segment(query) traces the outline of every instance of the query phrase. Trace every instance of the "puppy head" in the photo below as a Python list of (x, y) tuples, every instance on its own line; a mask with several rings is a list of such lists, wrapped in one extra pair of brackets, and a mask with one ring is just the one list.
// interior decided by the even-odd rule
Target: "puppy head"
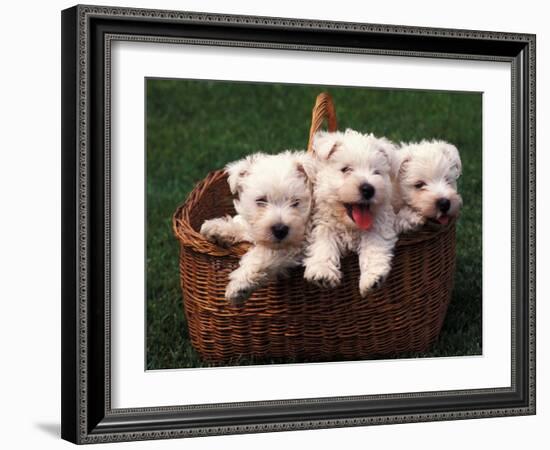
[(462, 200), (457, 191), (457, 179), (461, 175), (462, 165), (458, 151), (455, 146), (444, 141), (423, 141), (417, 144), (406, 145), (398, 152), (401, 156), (401, 163), (397, 178), (403, 201), (415, 210), (419, 212), (425, 217), (443, 224), (448, 223), (449, 219), (457, 215), (462, 205)]
[(231, 192), (238, 194), (238, 199), (234, 201), (236, 211), (248, 222), (255, 242), (276, 249), (296, 246), (300, 246), (303, 240), (311, 206), (311, 185), (315, 172), (315, 161), (303, 152), (293, 152), (287, 151), (280, 154), (272, 155), (258, 153), (226, 166)]
[(378, 138), (371, 134), (363, 134), (349, 129), (344, 132), (320, 132), (315, 135), (313, 145), (314, 155), (319, 162), (315, 192), (316, 201), (328, 204), (333, 212), (341, 221), (349, 226), (363, 230), (369, 229), (374, 221), (381, 206), (388, 204), (391, 199), (391, 179), (397, 169), (394, 144), (385, 138)]

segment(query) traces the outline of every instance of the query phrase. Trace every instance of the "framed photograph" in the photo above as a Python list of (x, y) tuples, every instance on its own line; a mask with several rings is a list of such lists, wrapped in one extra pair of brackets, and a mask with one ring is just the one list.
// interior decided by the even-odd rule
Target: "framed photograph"
[(78, 444), (535, 414), (535, 36), (530, 34), (428, 28), (75, 5), (62, 15), (62, 438)]

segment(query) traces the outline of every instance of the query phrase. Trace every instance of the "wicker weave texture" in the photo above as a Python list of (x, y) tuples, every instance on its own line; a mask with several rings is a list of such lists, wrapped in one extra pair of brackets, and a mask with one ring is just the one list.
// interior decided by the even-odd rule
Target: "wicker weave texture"
[(435, 230), (425, 230), (401, 237), (397, 244), (393, 267), (389, 277), (381, 288), (373, 291), (365, 300), (360, 297), (358, 289), (359, 270), (356, 255), (349, 255), (342, 260), (343, 281), (337, 289), (320, 289), (302, 280), (303, 271), (297, 269), (286, 279), (273, 281), (266, 287), (256, 291), (242, 307), (231, 307), (225, 299), (224, 293), (229, 273), (238, 267), (239, 257), (246, 249), (245, 243), (227, 250), (201, 239), (195, 240), (186, 233), (189, 227), (197, 231), (204, 220), (234, 213), (231, 202), (224, 200), (231, 198), (223, 170), (212, 173), (195, 188), (201, 194), (192, 196), (174, 215), (174, 229), (181, 243), (180, 272), (186, 317), (193, 346), (205, 360), (220, 362), (242, 357), (303, 359), (307, 360), (354, 359), (412, 351), (426, 351), (439, 334), (451, 296), (455, 259), (455, 224)]
[[(173, 217), (173, 230), (180, 243), (180, 272), (185, 312), (192, 344), (204, 360), (221, 363), (241, 358), (267, 359), (282, 358), (295, 361), (316, 361), (361, 359), (375, 356), (426, 351), (439, 335), (451, 297), (455, 267), (455, 222), (443, 227), (425, 227), (421, 230), (401, 236), (397, 243), (391, 273), (382, 287), (372, 291), (366, 298), (361, 298), (358, 287), (359, 273), (357, 254), (350, 254), (342, 259), (343, 282), (337, 289), (321, 289), (304, 281), (302, 268), (293, 270), (288, 278), (275, 280), (253, 293), (243, 306), (233, 307), (223, 298), (229, 274), (238, 267), (239, 259), (250, 246), (244, 243), (226, 249), (209, 242), (197, 233), (204, 220), (234, 213), (231, 196), (224, 171), (214, 171), (198, 183), (184, 204), (177, 209)], [(323, 94), (318, 99), (313, 112), (311, 137), (327, 116), (330, 130), (337, 126), (330, 96)]]

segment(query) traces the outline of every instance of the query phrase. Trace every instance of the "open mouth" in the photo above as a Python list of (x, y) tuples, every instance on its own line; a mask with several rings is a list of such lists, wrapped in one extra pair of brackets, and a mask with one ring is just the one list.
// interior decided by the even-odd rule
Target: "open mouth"
[(442, 225), (447, 225), (449, 222), (451, 218), (449, 215), (445, 214), (442, 214), (437, 217), (431, 218), (429, 219), (433, 222), (438, 223)]
[(351, 220), (356, 224), (359, 229), (364, 230), (368, 230), (372, 226), (373, 220), (373, 216), (370, 210), (370, 204), (364, 203), (344, 203), (347, 213)]

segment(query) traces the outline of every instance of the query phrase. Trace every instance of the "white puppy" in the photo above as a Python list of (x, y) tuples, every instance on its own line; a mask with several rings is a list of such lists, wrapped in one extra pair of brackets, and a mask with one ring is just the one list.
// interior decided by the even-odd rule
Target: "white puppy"
[(394, 227), (395, 216), (391, 205), (392, 191), (391, 177), (395, 168), (394, 145), (387, 139), (360, 133), (349, 129), (344, 132), (320, 132), (315, 135), (313, 144), (314, 156), (319, 161), (314, 188), (314, 209), (311, 221), (312, 231), (308, 233), (304, 275), (306, 279), (322, 286), (335, 287), (341, 282), (340, 258), (349, 250), (358, 253), (360, 270), (359, 292), (364, 297), (370, 289), (379, 285), (389, 273), (397, 236)]
[(447, 224), (449, 219), (457, 215), (462, 205), (462, 200), (457, 191), (457, 180), (461, 173), (462, 166), (457, 148), (452, 144), (439, 140), (434, 140), (417, 143), (403, 144), (397, 152), (399, 159), (399, 168), (395, 177), (392, 203), (396, 214), (396, 229), (398, 233), (413, 230), (424, 224), (428, 219), (443, 224)]
[(241, 259), (238, 268), (229, 275), (230, 280), (225, 293), (226, 299), (233, 304), (239, 304), (248, 298), (254, 290), (266, 284), (266, 282), (278, 275), (283, 274), (290, 268), (300, 265), (303, 253), (305, 232), (309, 218), (312, 199), (310, 178), (314, 172), (314, 160), (304, 152), (293, 152), (288, 151), (275, 155), (258, 153), (229, 164), (226, 168), (230, 189), (233, 194), (239, 194), (234, 204), (237, 215), (205, 221), (200, 231), (207, 239), (223, 245), (230, 245), (238, 242), (247, 241), (254, 244)]

